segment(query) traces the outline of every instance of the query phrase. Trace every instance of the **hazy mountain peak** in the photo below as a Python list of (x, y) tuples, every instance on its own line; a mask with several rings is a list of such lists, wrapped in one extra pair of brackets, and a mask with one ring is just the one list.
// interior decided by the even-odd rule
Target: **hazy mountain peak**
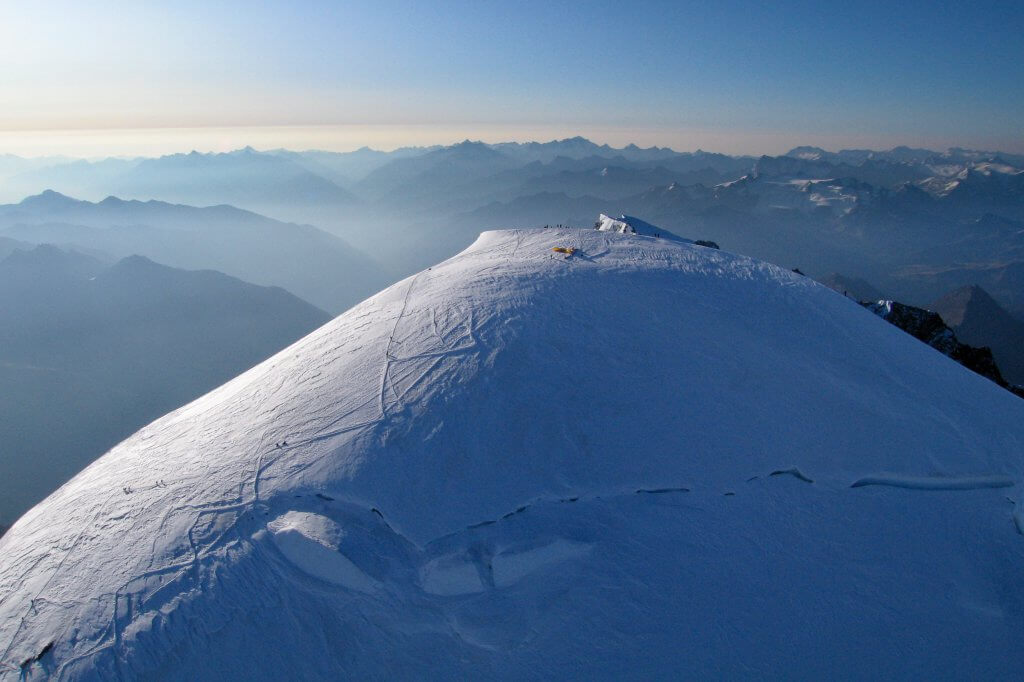
[(962, 340), (973, 345), (990, 347), (1003, 374), (1011, 383), (1024, 384), (1024, 323), (1009, 313), (981, 286), (969, 285), (951, 291), (932, 303), (930, 307), (937, 312)]
[(808, 146), (798, 146), (788, 151), (785, 155), (786, 156), (809, 160), (818, 160), (826, 156), (828, 152), (820, 147)]
[(0, 261), (0, 267), (33, 272), (46, 276), (68, 275), (81, 276), (94, 274), (104, 267), (102, 262), (98, 259), (75, 250), (62, 248), (52, 244), (45, 243), (26, 249), (15, 249), (5, 258)]
[(65, 251), (54, 245), (48, 244), (41, 244), (29, 249), (16, 249), (2, 261), (10, 264), (23, 263), (51, 262), (57, 259), (63, 260), (67, 255)]
[(110, 269), (123, 269), (127, 270), (132, 269), (173, 269), (168, 266), (162, 265), (142, 255), (137, 254), (133, 254), (123, 258), (113, 265)]
[(1008, 315), (990, 295), (979, 285), (967, 285), (954, 290), (946, 294), (932, 304), (931, 308), (940, 314), (945, 322), (952, 327), (957, 327), (973, 316), (984, 318), (992, 318)]
[(27, 197), (18, 204), (26, 208), (41, 209), (58, 209), (78, 205), (82, 203), (80, 200), (74, 199), (51, 189), (47, 189), (39, 194)]
[(431, 152), (421, 157), (414, 157), (408, 160), (413, 163), (417, 159), (442, 158), (449, 158), (475, 160), (486, 160), (503, 158), (505, 155), (488, 144), (478, 141), (468, 140)]

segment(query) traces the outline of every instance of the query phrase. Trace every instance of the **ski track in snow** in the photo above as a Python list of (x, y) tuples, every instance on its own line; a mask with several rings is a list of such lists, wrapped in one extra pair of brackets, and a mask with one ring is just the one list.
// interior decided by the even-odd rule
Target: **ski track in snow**
[[(201, 584), (201, 559), (220, 547), (224, 541), (235, 529), (243, 514), (239, 513), (231, 524), (211, 541), (200, 547), (194, 538), (195, 528), (207, 514), (223, 514), (227, 512), (251, 512), (260, 501), (260, 478), (290, 451), (353, 431), (364, 429), (383, 423), (387, 419), (388, 411), (400, 407), (403, 397), (398, 393), (391, 376), (392, 363), (429, 359), (433, 361), (406, 390), (410, 390), (425, 377), (440, 360), (473, 350), (476, 346), (473, 330), (472, 311), (469, 311), (466, 334), (456, 341), (470, 341), (447, 350), (402, 357), (398, 357), (392, 354), (396, 334), (408, 308), (409, 298), (421, 273), (411, 277), (385, 349), (380, 392), (380, 413), (377, 418), (354, 423), (278, 447), (267, 448), (265, 431), (257, 448), (259, 452), (250, 484), (254, 497), (247, 502), (231, 501), (212, 503), (207, 509), (199, 509), (187, 534), (192, 559), (148, 570), (122, 585), (113, 593), (113, 605), (108, 636), (111, 641), (103, 641), (88, 653), (75, 657), (69, 663), (100, 652), (119, 643), (118, 613), (123, 591), (131, 584), (154, 576), (191, 570), (195, 584)], [(54, 570), (50, 578), (40, 589), (41, 594), (60, 571), (67, 557), (71, 555), (81, 537), (88, 530), (86, 526)], [(14, 645), (20, 632), (20, 627), (14, 634), (0, 660), (6, 662), (10, 648)], [(435, 311), (431, 307), (432, 328), (439, 341), (444, 341), (438, 332)], [(127, 599), (126, 618), (131, 620), (132, 604), (130, 595)], [(384, 397), (389, 387), (395, 400), (389, 404)], [(182, 512), (188, 506), (177, 506), (166, 513)], [(106, 511), (107, 505), (103, 504), (97, 511), (97, 516)], [(523, 236), (518, 235), (516, 249)], [(172, 585), (170, 579), (163, 587)], [(276, 453), (277, 457), (266, 458)]]

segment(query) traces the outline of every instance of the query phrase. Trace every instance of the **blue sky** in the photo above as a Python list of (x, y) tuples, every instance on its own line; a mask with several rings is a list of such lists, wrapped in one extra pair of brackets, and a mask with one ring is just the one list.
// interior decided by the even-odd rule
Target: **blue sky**
[(101, 149), (106, 138), (113, 153), (129, 153), (132, 145), (168, 146), (168, 151), (194, 146), (274, 145), (340, 147), (358, 146), (359, 131), (378, 147), (479, 137), (491, 140), (560, 137), (581, 132), (600, 141), (772, 153), (803, 142), (827, 146), (958, 145), (1024, 151), (1024, 2), (859, 2), (697, 3), (685, 2), (322, 2), (55, 2), (6, 4), (1, 8), (0, 147), (44, 139), (50, 130), (49, 152), (86, 131)]

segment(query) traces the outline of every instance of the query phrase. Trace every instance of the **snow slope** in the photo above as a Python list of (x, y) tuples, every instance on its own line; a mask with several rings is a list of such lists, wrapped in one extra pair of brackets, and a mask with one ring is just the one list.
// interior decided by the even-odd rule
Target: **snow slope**
[[(958, 677), (1014, 678), (1024, 662), (1024, 516), (1020, 509), (1024, 403), (811, 279), (764, 263), (679, 241), (608, 232), (550, 230), (486, 232), (469, 249), (374, 296), (245, 374), (137, 432), (27, 514), (0, 541), (0, 675), (11, 678), (291, 679), (301, 677), (401, 678)], [(568, 258), (551, 251), (556, 245), (578, 249)]]

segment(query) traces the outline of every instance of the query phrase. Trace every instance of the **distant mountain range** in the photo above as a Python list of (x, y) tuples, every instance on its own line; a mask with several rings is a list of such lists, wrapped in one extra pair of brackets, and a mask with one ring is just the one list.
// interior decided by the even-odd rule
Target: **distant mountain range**
[(96, 162), (78, 161), (61, 163), (53, 166), (35, 167), (5, 178), (5, 192), (29, 193), (52, 187), (70, 194), (89, 197), (112, 194), (128, 198), (159, 199), (202, 206), (219, 204), (262, 205), (301, 200), (310, 203), (344, 206), (354, 201), (352, 195), (330, 180), (314, 172), (288, 154), (259, 153), (249, 147), (234, 152), (207, 154), (195, 152), (153, 158), (127, 159), (108, 159)]
[(156, 201), (126, 201), (111, 196), (97, 203), (77, 200), (50, 190), (15, 204), (0, 205), (0, 238), (36, 244), (47, 243), (70, 245), (80, 250), (101, 252), (114, 260), (137, 253), (169, 265), (190, 269), (213, 269), (261, 285), (280, 286), (330, 312), (339, 313), (392, 279), (385, 268), (338, 237), (311, 226), (285, 223), (227, 205), (199, 208)]
[(8, 525), (21, 513), (108, 448), (144, 424), (228, 380), (328, 321), (329, 315), (281, 289), (256, 286), (216, 272), (177, 270), (136, 255), (110, 265), (87, 255), (46, 245), (25, 251), (15, 250), (0, 262), (0, 442), (0, 525)]
[[(393, 268), (383, 282), (418, 270), (469, 244), (482, 227), (506, 228), (555, 224), (587, 226), (597, 213), (641, 215), (681, 235), (701, 235), (731, 249), (823, 277), (830, 272), (854, 273), (913, 305), (926, 305), (951, 289), (980, 284), (1013, 315), (1024, 314), (1024, 155), (953, 148), (944, 152), (904, 147), (883, 151), (854, 149), (835, 152), (803, 146), (779, 156), (730, 156), (702, 151), (682, 153), (667, 148), (609, 147), (578, 137), (546, 142), (484, 144), (467, 140), (457, 144), (382, 152), (366, 148), (349, 153), (243, 149), (223, 154), (180, 154), (151, 159), (109, 159), (92, 162), (52, 159), (45, 162), (5, 157), (0, 167), (1, 186), (11, 200), (49, 188), (96, 200), (109, 195), (195, 204), (228, 203), (284, 221), (313, 224), (338, 236)], [(330, 300), (290, 286), (295, 292), (328, 308)], [(250, 273), (236, 273), (256, 282)]]

